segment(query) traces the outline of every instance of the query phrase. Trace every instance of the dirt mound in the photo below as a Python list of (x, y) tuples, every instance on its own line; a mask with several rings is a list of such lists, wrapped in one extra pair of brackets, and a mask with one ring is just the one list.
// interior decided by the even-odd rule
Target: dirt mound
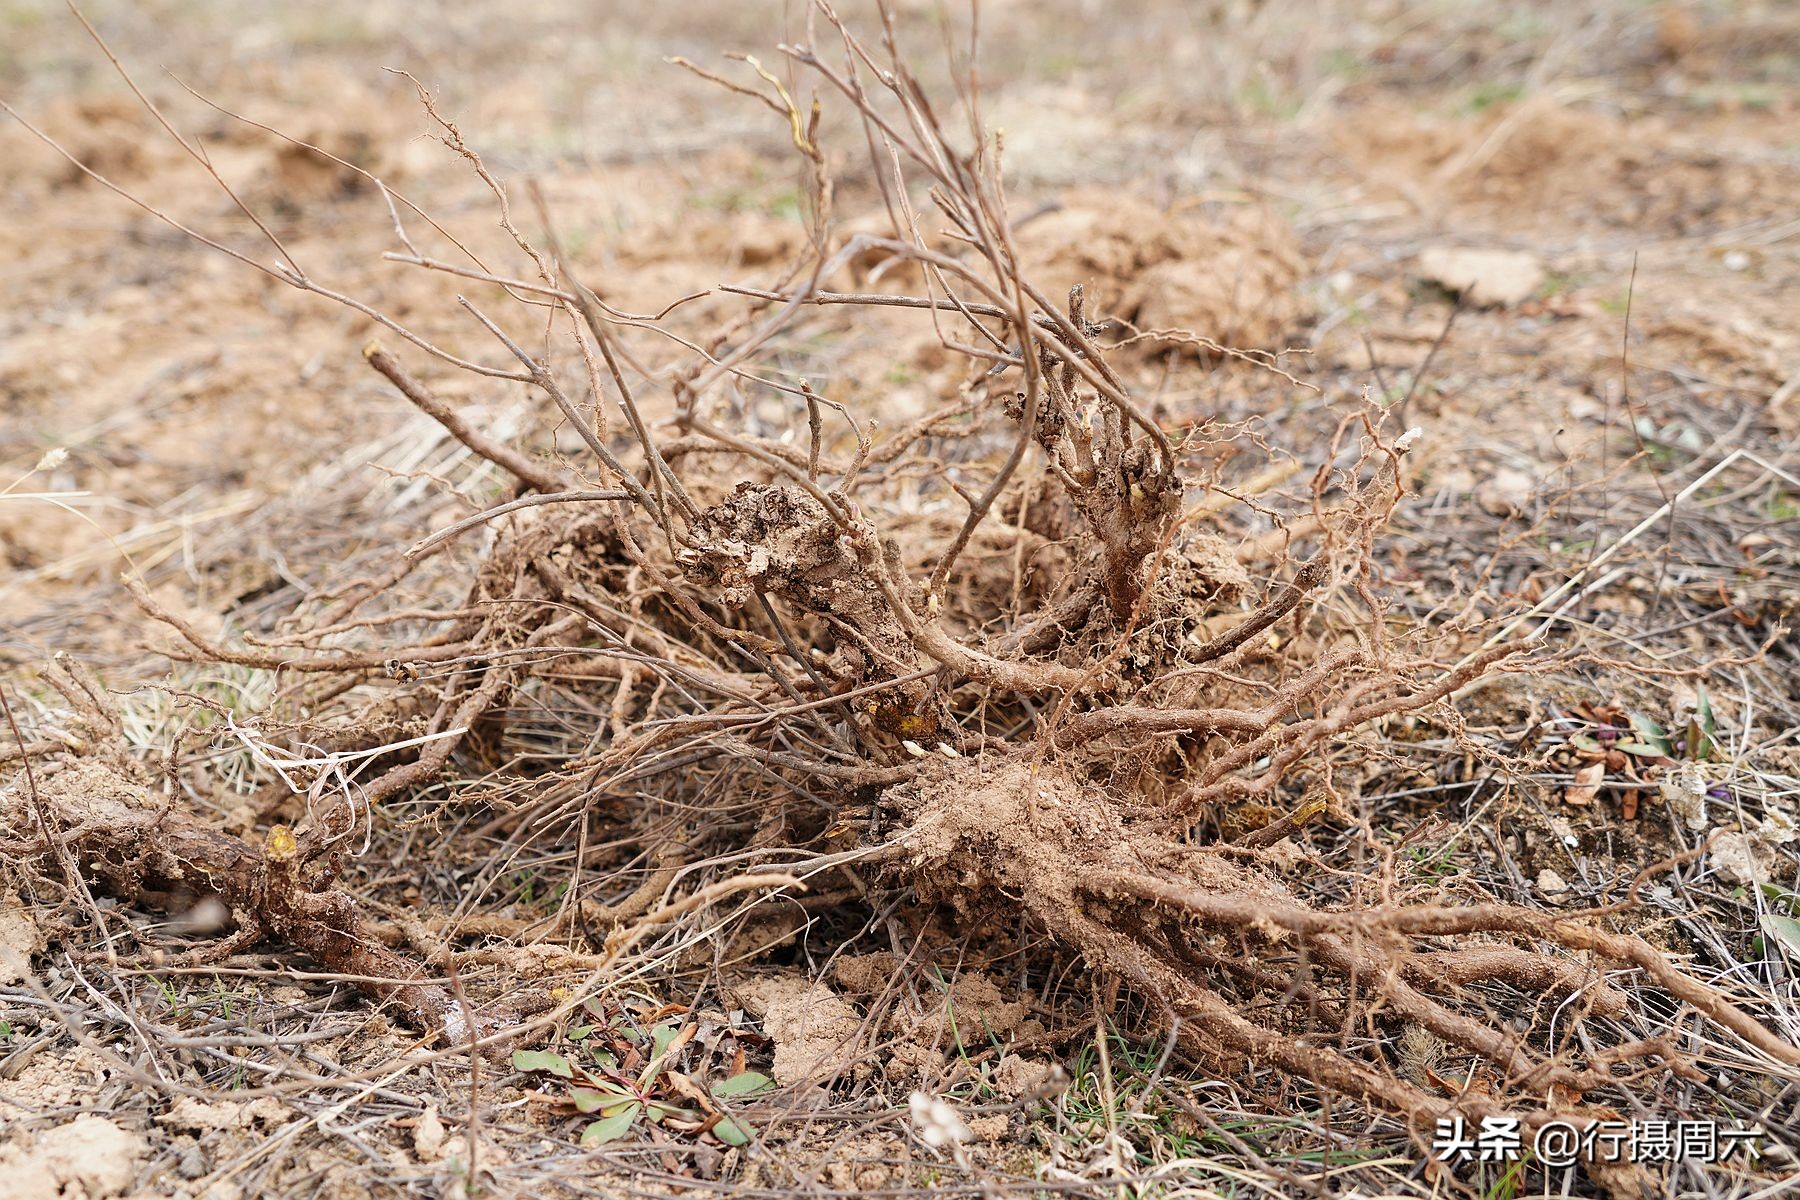
[(1634, 120), (1563, 105), (1546, 93), (1472, 114), (1442, 116), (1376, 106), (1346, 115), (1333, 128), (1332, 139), (1347, 161), (1378, 187), (1395, 192), (1426, 211), (1468, 206), (1516, 224), (1555, 220), (1589, 227), (1638, 229), (1687, 235), (1777, 216), (1784, 197), (1800, 186), (1800, 170), (1774, 156), (1727, 163), (1718, 146), (1655, 117)]
[[(142, 108), (128, 95), (112, 94), (59, 102), (51, 106), (41, 122), (45, 133), (91, 170), (119, 184), (138, 182), (155, 170), (177, 160), (179, 152), (153, 136)], [(72, 163), (54, 160), (45, 149), (25, 151), (54, 164), (43, 174), (56, 189), (84, 184), (87, 175)]]
[(1026, 224), (1017, 232), (1020, 250), (1032, 275), (1054, 290), (1081, 284), (1088, 291), (1090, 311), (1098, 319), (1117, 317), (1143, 330), (1183, 330), (1234, 348), (1280, 349), (1306, 314), (1297, 286), (1305, 268), (1294, 231), (1268, 210), (1235, 205), (1208, 212), (1167, 210), (1129, 196), (1080, 192), (1068, 196), (1060, 208)]

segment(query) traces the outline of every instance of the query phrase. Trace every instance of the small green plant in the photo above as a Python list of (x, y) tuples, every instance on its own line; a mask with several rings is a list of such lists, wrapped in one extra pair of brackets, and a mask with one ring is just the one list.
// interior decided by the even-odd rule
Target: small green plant
[(206, 994), (205, 1000), (217, 1004), (222, 1017), (229, 1021), (237, 1019), (241, 1011), (254, 1022), (255, 997), (253, 993), (247, 994), (227, 985), (223, 978), (215, 975), (212, 981), (212, 986)]
[(1324, 70), (1328, 75), (1348, 81), (1356, 81), (1367, 76), (1367, 67), (1363, 57), (1348, 49), (1336, 48), (1327, 53), (1324, 62)]
[(152, 985), (162, 997), (168, 1006), (171, 1013), (178, 1017), (185, 1016), (187, 1012), (187, 1007), (183, 1002), (180, 994), (171, 982), (162, 978), (151, 976)]
[(1696, 86), (1684, 97), (1689, 107), (1703, 111), (1769, 110), (1780, 102), (1781, 90), (1770, 84), (1752, 81), (1737, 83), (1721, 83)]
[(1265, 74), (1260, 74), (1246, 81), (1238, 96), (1240, 107), (1254, 116), (1284, 119), (1293, 117), (1299, 110), (1299, 100)]
[(1525, 1168), (1531, 1156), (1527, 1154), (1509, 1163), (1504, 1169), (1483, 1192), (1484, 1200), (1514, 1200), (1520, 1194), (1521, 1182)]
[(1760, 920), (1762, 931), (1752, 943), (1752, 955), (1765, 956), (1769, 953), (1768, 939), (1772, 938), (1796, 958), (1800, 960), (1800, 916), (1800, 894), (1786, 891), (1771, 884), (1760, 884), (1760, 889), (1770, 910), (1762, 914)]
[[(564, 1101), (577, 1113), (594, 1117), (579, 1136), (582, 1147), (600, 1146), (624, 1137), (641, 1121), (734, 1147), (749, 1144), (756, 1130), (742, 1118), (723, 1111), (716, 1102), (751, 1096), (773, 1086), (767, 1075), (742, 1068), (742, 1050), (733, 1055), (733, 1071), (708, 1089), (675, 1066), (701, 1035), (704, 1022), (668, 1017), (642, 1027), (620, 1012), (608, 1012), (590, 1001), (583, 1007), (595, 1020), (567, 1030), (562, 1037), (567, 1050), (517, 1050), (510, 1057), (515, 1070), (545, 1074), (564, 1082)], [(732, 1036), (736, 1030), (714, 1030)]]
[[(1661, 725), (1647, 715), (1635, 711), (1628, 714), (1633, 737), (1608, 740), (1610, 748), (1642, 758), (1696, 761), (1712, 761), (1716, 754), (1716, 717), (1704, 686), (1696, 686), (1694, 709), (1679, 737), (1674, 737)], [(1568, 739), (1574, 749), (1601, 754), (1607, 747), (1600, 738), (1588, 733), (1576, 733)]]
[(1461, 839), (1454, 838), (1441, 847), (1410, 845), (1405, 849), (1418, 873), (1425, 878), (1435, 881), (1440, 881), (1457, 873), (1459, 869), (1454, 857)]

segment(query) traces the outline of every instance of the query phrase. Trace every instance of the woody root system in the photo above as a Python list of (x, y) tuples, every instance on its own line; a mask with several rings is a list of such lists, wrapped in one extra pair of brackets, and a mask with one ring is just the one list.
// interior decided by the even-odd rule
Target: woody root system
[[(384, 325), (367, 363), (509, 481), (492, 506), (395, 554), (389, 569), (308, 599), (297, 634), (258, 642), (210, 638), (137, 587), (138, 601), (173, 630), (176, 657), (279, 673), (283, 694), (314, 706), (368, 705), (367, 721), (263, 729), (258, 749), (307, 802), (305, 816), (253, 846), (186, 815), (117, 746), (116, 714), (71, 664), (52, 671), (83, 721), (59, 768), (41, 761), (10, 835), (71, 880), (72, 906), (90, 884), (139, 899), (210, 893), (235, 914), (234, 946), (275, 934), (452, 1040), (525, 1038), (583, 997), (458, 1001), (418, 959), (430, 941), (363, 918), (337, 874), (385, 810), (430, 792), (516, 839), (566, 839), (577, 867), (556, 918), (528, 934), (584, 954), (592, 986), (694, 923), (781, 888), (825, 905), (904, 895), (946, 922), (1038, 931), (1161, 1014), (1185, 1051), (1229, 1078), (1268, 1077), (1426, 1140), (1441, 1117), (1599, 1120), (1634, 1081), (1697, 1069), (1669, 1038), (1636, 1036), (1624, 979), (1674, 998), (1743, 1062), (1800, 1067), (1800, 1051), (1621, 924), (1633, 896), (1608, 909), (1556, 914), (1500, 903), (1450, 903), (1400, 879), (1392, 849), (1343, 797), (1355, 731), (1415, 713), (1456, 730), (1455, 697), (1492, 673), (1532, 669), (1546, 649), (1491, 636), (1472, 608), (1402, 617), (1385, 597), (1379, 539), (1405, 494), (1407, 437), (1356, 411), (1319, 445), (1309, 507), (1270, 528), (1242, 431), (1151, 415), (1105, 315), (1023, 270), (974, 74), (964, 74), (952, 117), (926, 94), (886, 35), (865, 44), (821, 4), (808, 43), (784, 46), (787, 83), (747, 58), (741, 77), (708, 77), (774, 110), (807, 178), (809, 253), (782, 278), (736, 289), (710, 331), (613, 307), (563, 250), (541, 197), (530, 221), (447, 120), (439, 131), (491, 188), (517, 257), (510, 268), (423, 250), (417, 211), (391, 200), (400, 263), (453, 275), (506, 309), (458, 297), (474, 338), (456, 353), (299, 270), (279, 247), (243, 262)], [(969, 370), (922, 417), (887, 420), (880, 394), (822, 395), (779, 361), (810, 324), (863, 320), (925, 322)], [(458, 373), (475, 388), (527, 388), (569, 452), (548, 454), (491, 439), (439, 395)], [(887, 227), (844, 237), (832, 219), (838, 181), (824, 140), (839, 118), (860, 159), (842, 182), (880, 200)], [(1452, 1080), (1400, 1071), (1392, 1046), (1415, 1029), (1479, 1066)], [(1289, 834), (1335, 821), (1353, 855), (1296, 873)], [(609, 905), (603, 842), (655, 867), (644, 887)], [(894, 292), (826, 291), (872, 265)], [(1520, 1028), (1497, 995), (1558, 1016)], [(583, 713), (521, 732), (522, 712)], [(438, 608), (404, 606), (429, 577)]]

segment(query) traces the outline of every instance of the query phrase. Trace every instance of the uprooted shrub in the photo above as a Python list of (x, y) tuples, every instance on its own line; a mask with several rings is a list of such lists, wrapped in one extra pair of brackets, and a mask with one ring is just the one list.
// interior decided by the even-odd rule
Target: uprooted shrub
[[(836, 53), (810, 42), (781, 50), (821, 96), (806, 109), (767, 71), (724, 85), (768, 105), (787, 126), (809, 180), (809, 255), (772, 288), (732, 287), (743, 311), (666, 373), (640, 370), (631, 348), (664, 334), (663, 317), (618, 311), (582, 281), (540, 202), (541, 239), (519, 233), (508, 193), (446, 120), (440, 132), (492, 189), (521, 266), (509, 272), (420, 250), (395, 204), (396, 261), (502, 288), (522, 309), (515, 322), (458, 297), (470, 319), (513, 359), (500, 367), (443, 348), (292, 266), (239, 254), (246, 265), (361, 312), (390, 331), (364, 351), (372, 369), (512, 481), (494, 506), (395, 555), (391, 571), (337, 587), (300, 613), (306, 637), (236, 645), (204, 635), (134, 584), (136, 599), (180, 638), (174, 657), (277, 671), (313, 696), (360, 703), (385, 684), (407, 716), (409, 738), (360, 737), (351, 722), (282, 778), (308, 801), (306, 818), (252, 846), (161, 810), (119, 755), (36, 782), (10, 822), (15, 843), (124, 895), (217, 894), (240, 929), (214, 953), (271, 932), (367, 984), (422, 1028), (500, 1043), (551, 1022), (582, 999), (460, 1007), (442, 987), (402, 984), (411, 961), (378, 941), (335, 876), (378, 807), (434, 782), (521, 696), (579, 695), (589, 720), (559, 729), (555, 754), (513, 747), (480, 793), (492, 810), (558, 829), (606, 825), (660, 865), (647, 887), (609, 908), (581, 880), (545, 934), (597, 952), (593, 983), (652, 931), (736, 892), (832, 881), (846, 867), (966, 921), (1023, 917), (1175, 1019), (1184, 1047), (1222, 1073), (1258, 1065), (1389, 1118), (1421, 1143), (1446, 1115), (1595, 1120), (1638, 1073), (1696, 1068), (1668, 1038), (1627, 1038), (1608, 964), (1635, 969), (1763, 1060), (1800, 1066), (1800, 1051), (1612, 919), (1624, 907), (1554, 916), (1508, 904), (1424, 904), (1383, 877), (1287, 881), (1277, 866), (1283, 837), (1341, 806), (1330, 752), (1360, 727), (1401, 714), (1437, 714), (1455, 729), (1454, 696), (1487, 673), (1529, 667), (1534, 647), (1490, 636), (1469, 616), (1402, 621), (1384, 597), (1378, 538), (1404, 492), (1408, 438), (1354, 412), (1319, 449), (1309, 511), (1228, 541), (1221, 518), (1242, 495), (1219, 481), (1224, 432), (1200, 422), (1172, 431), (1146, 413), (1079, 286), (1054, 293), (1022, 272), (1001, 184), (1000, 146), (981, 128), (978, 87), (966, 86), (953, 129), (902, 61), (890, 19), (879, 46), (866, 45), (821, 2), (813, 15)], [(878, 432), (879, 397), (829, 398), (764, 363), (771, 347), (824, 309), (908, 309), (969, 365), (963, 385), (921, 420)], [(530, 387), (586, 453), (553, 461), (492, 440), (437, 396), (428, 375), (452, 370)], [(840, 239), (820, 113), (829, 103), (861, 125), (888, 229)], [(398, 594), (419, 567), (482, 533), (491, 537), (465, 594), (412, 641), (396, 640)], [(1485, 1062), (1481, 1086), (1435, 1090), (1398, 1072), (1384, 1047), (1397, 1021)], [(1491, 982), (1567, 1004), (1559, 1040), (1521, 1034), (1480, 999)], [(825, 286), (870, 255), (908, 264), (909, 294), (833, 292)], [(100, 747), (114, 718), (75, 668), (53, 672)], [(744, 395), (785, 406), (785, 430), (745, 418)], [(550, 317), (551, 353), (533, 353), (524, 330)], [(365, 781), (343, 772), (344, 754), (381, 768)]]

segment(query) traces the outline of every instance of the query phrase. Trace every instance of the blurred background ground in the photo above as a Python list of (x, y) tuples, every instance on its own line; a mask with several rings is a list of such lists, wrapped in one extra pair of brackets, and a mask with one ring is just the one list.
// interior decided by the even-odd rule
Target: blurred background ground
[[(1493, 596), (1536, 599), (1713, 468), (1744, 451), (1562, 617), (1622, 660), (1684, 667), (1762, 646), (1795, 606), (1800, 420), (1800, 8), (1779, 2), (1199, 3), (996, 0), (983, 6), (983, 78), (990, 122), (1004, 130), (1014, 215), (1054, 289), (1084, 281), (1098, 310), (1270, 352), (1305, 389), (1240, 363), (1146, 353), (1135, 366), (1170, 420), (1256, 418), (1260, 437), (1301, 459), (1363, 388), (1419, 429), (1416, 492), (1394, 542), (1395, 578), (1427, 609), (1440, 582), (1485, 572)], [(60, 446), (68, 459), (21, 490), (75, 494), (61, 504), (0, 498), (0, 663), (25, 678), (51, 651), (73, 651), (119, 687), (162, 670), (116, 580), (128, 557), (162, 599), (206, 628), (269, 621), (334, 573), (461, 513), (431, 477), (472, 485), (467, 459), (360, 361), (373, 324), (263, 278), (184, 238), (73, 170), (16, 123), (0, 123), (0, 486)], [(93, 2), (87, 15), (312, 274), (474, 354), (485, 353), (441, 281), (381, 260), (395, 239), (383, 198), (355, 175), (205, 106), (177, 84), (375, 171), (478, 248), (501, 244), (490, 197), (459, 159), (430, 137), (407, 70), (503, 178), (540, 181), (574, 255), (609, 301), (645, 311), (722, 282), (764, 286), (804, 238), (791, 145), (766, 112), (664, 63), (677, 54), (714, 69), (727, 49), (779, 60), (772, 43), (801, 36), (799, 6), (764, 3), (253, 4)], [(311, 1105), (119, 1120), (128, 1174), (82, 1183), (92, 1195), (243, 1183), (246, 1194), (356, 1193), (368, 1168), (393, 1189), (453, 1188), (408, 1087), (348, 1134)], [(230, 204), (152, 125), (69, 13), (45, 0), (0, 0), (0, 97), (119, 185), (234, 246), (254, 246)], [(825, 394), (877, 395), (895, 425), (929, 408), (955, 373), (927, 326), (862, 318), (783, 352)], [(1790, 807), (1799, 706), (1790, 640), (1762, 663), (1721, 672), (1747, 796)], [(886, 1115), (851, 1107), (789, 1133), (818, 1188), (928, 1186)], [(1005, 1120), (981, 1153), (1001, 1176), (1074, 1186), (1117, 1159), (1116, 1126), (1062, 1104), (1052, 1176), (1019, 1111), (994, 1101)], [(58, 1041), (35, 1052), (33, 1111), (131, 1107), (88, 1048)], [(1561, 704), (1629, 702), (1665, 717), (1683, 702), (1676, 684), (1619, 671), (1559, 681)], [(1639, 835), (1611, 813), (1585, 808), (1544, 818), (1575, 823), (1606, 875), (1640, 866)], [(1506, 252), (1514, 286), (1500, 304), (1452, 303), (1456, 251)], [(263, 988), (273, 1024), (334, 1029), (330, 985)], [(1200, 1152), (1142, 1092), (1137, 1170)], [(404, 1040), (358, 1027), (307, 1051), (340, 1067), (388, 1062)], [(522, 390), (444, 380), (449, 396), (501, 430), (523, 418)], [(902, 26), (930, 80), (943, 81), (934, 4), (901, 3)], [(552, 1125), (497, 1152), (524, 1180), (568, 1130)], [(676, 1167), (652, 1154), (616, 1164), (645, 1192), (676, 1190)], [(1046, 1042), (1026, 1058), (1092, 1069), (1039, 1025)], [(1593, 882), (1579, 862), (1544, 860), (1575, 891)], [(564, 1186), (608, 1193), (621, 1184), (545, 1169)], [(715, 294), (684, 315), (698, 327), (735, 303)], [(817, 1166), (859, 1148), (874, 1175)], [(1540, 808), (1564, 802), (1551, 770), (1538, 776)], [(1366, 1168), (1409, 1187), (1413, 1162)], [(1516, 890), (1543, 900), (1535, 867)], [(1775, 883), (1795, 890), (1786, 849)]]
[[(1061, 203), (1066, 242), (1098, 220), (1115, 262), (1070, 262), (1114, 309), (1143, 258), (1144, 226), (1198, 212), (1274, 221), (1295, 243), (1294, 270), (1245, 295), (1229, 262), (1216, 340), (1299, 349), (1284, 368), (1338, 391), (1381, 383), (1403, 396), (1445, 322), (1446, 297), (1423, 281), (1417, 256), (1429, 246), (1524, 251), (1541, 271), (1512, 308), (1461, 317), (1404, 418), (1425, 428), (1426, 490), (1452, 503), (1489, 478), (1491, 507), (1528, 497), (1623, 419), (1617, 405), (1626, 382), (1656, 468), (1716, 451), (1723, 437), (1789, 439), (1796, 425), (1794, 275), (1796, 13), (1789, 5), (996, 4), (985, 8), (984, 69), (991, 123), (1004, 130), (1018, 213)], [(504, 176), (543, 179), (573, 243), (622, 302), (650, 307), (719, 282), (749, 282), (799, 241), (797, 178), (781, 133), (760, 111), (662, 62), (674, 54), (715, 66), (725, 48), (769, 48), (798, 17), (775, 4), (462, 5), (432, 16), (381, 1), (357, 5), (99, 4), (90, 14), (252, 202), (268, 208), (308, 270), (469, 345), (435, 282), (379, 259), (393, 243), (382, 200), (352, 175), (203, 107), (173, 81), (377, 171), (478, 243), (496, 235), (485, 191), (427, 131), (409, 82), (382, 67), (412, 70)], [(0, 654), (21, 662), (56, 648), (119, 651), (113, 620), (75, 633), (85, 607), (112, 614), (119, 547), (203, 608), (271, 582), (193, 559), (196, 538), (257, 523), (271, 499), (320, 495), (307, 472), (357, 456), (412, 470), (408, 449), (387, 446), (415, 418), (351, 353), (373, 328), (228, 262), (104, 192), (9, 121), (0, 131), (5, 162), (0, 460), (17, 474), (56, 445), (72, 453), (47, 490), (81, 489), (84, 520), (17, 503), (0, 509), (7, 623)], [(0, 83), (13, 104), (114, 180), (205, 229), (244, 241), (229, 204), (151, 124), (59, 5), (13, 2), (1, 13)], [(934, 365), (914, 322), (909, 346), (834, 346), (831, 385), (883, 387), (900, 415), (922, 403), (902, 377)], [(1307, 405), (1308, 392), (1236, 385), (1233, 367), (1179, 379), (1166, 403), (1231, 418)], [(931, 4), (902, 5), (922, 63), (940, 66)], [(1628, 290), (1635, 352), (1631, 379), (1618, 370)], [(298, 579), (312, 564), (290, 553), (256, 555)], [(465, 398), (502, 409), (514, 396), (498, 390)]]

